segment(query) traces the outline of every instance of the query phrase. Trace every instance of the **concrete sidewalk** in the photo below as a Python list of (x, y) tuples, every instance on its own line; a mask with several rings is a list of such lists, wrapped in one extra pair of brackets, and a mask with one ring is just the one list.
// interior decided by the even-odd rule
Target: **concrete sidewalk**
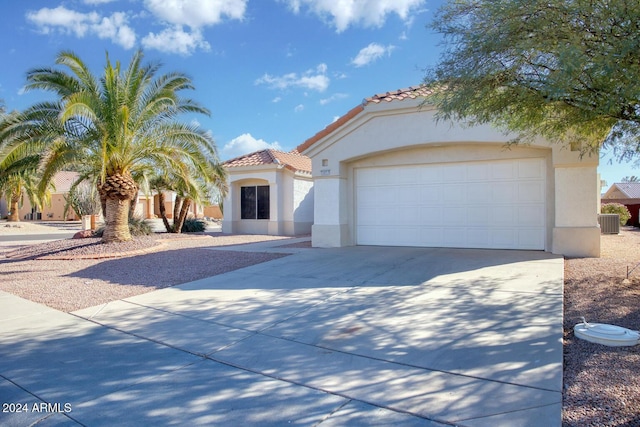
[[(0, 412), (0, 425), (26, 425), (46, 418), (44, 425), (322, 425), (366, 425), (559, 426), (561, 421), (563, 259), (540, 252), (410, 248), (353, 247), (336, 249), (298, 249), (292, 255), (225, 274), (67, 314), (0, 292), (0, 400), (7, 411)], [(252, 245), (211, 249), (257, 250)], [(17, 411), (15, 403), (28, 411)]]

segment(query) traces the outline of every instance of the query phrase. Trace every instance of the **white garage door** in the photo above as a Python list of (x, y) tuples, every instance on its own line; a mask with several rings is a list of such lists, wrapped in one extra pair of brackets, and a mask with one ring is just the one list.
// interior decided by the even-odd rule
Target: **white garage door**
[(356, 240), (359, 245), (375, 245), (545, 250), (545, 220), (546, 212), (545, 199), (545, 163), (543, 159), (519, 159), (513, 160), (373, 168), (361, 168), (356, 170)]

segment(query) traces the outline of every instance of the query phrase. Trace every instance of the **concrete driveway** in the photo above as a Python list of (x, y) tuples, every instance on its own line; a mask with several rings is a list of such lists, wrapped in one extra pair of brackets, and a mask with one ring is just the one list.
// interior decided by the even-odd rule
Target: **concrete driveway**
[(541, 252), (411, 248), (355, 247), (336, 249), (290, 249), (273, 247), (283, 242), (232, 247), (244, 251), (290, 251), (292, 255), (248, 268), (67, 314), (0, 292), (0, 426), (24, 426), (43, 419), (43, 425), (299, 425), (340, 426), (364, 425), (559, 426), (561, 422), (563, 259)]

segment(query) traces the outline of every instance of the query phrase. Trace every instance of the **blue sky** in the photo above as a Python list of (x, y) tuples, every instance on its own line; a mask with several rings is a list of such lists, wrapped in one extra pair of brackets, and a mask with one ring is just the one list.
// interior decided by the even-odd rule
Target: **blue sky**
[[(53, 65), (56, 54), (62, 50), (72, 50), (81, 56), (97, 74), (101, 73), (107, 51), (112, 61), (119, 60), (127, 65), (135, 49), (143, 48), (147, 60), (162, 62), (162, 72), (180, 71), (190, 75), (197, 89), (189, 95), (213, 112), (211, 117), (197, 116), (198, 122), (213, 134), (223, 160), (267, 147), (289, 151), (371, 95), (419, 84), (426, 68), (436, 64), (440, 53), (440, 37), (425, 27), (444, 0), (30, 0), (2, 2), (0, 19), (0, 50), (4, 59), (0, 71), (0, 96), (9, 110), (23, 108), (46, 97), (42, 92), (22, 93), (26, 72), (33, 68)], [(640, 174), (628, 165), (606, 165), (603, 160), (600, 170), (609, 185), (627, 175)]]

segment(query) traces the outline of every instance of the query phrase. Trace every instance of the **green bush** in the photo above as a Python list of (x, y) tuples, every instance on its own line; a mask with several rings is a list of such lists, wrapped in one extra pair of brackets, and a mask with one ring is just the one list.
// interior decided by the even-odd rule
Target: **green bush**
[(200, 219), (191, 218), (185, 220), (181, 230), (181, 232), (185, 233), (196, 232), (204, 232), (206, 228), (206, 223)]
[(153, 234), (153, 229), (149, 222), (141, 218), (134, 217), (129, 219), (129, 226), (130, 232), (132, 236), (140, 236), (149, 235)]
[(601, 214), (618, 214), (620, 219), (620, 224), (624, 226), (631, 217), (631, 215), (627, 207), (619, 203), (610, 203), (606, 204), (603, 204), (601, 210)]
[[(129, 219), (129, 228), (131, 236), (142, 236), (149, 235), (153, 234), (153, 229), (149, 222), (143, 219), (134, 217)], [(93, 233), (97, 237), (103, 237), (104, 227), (100, 227)]]

